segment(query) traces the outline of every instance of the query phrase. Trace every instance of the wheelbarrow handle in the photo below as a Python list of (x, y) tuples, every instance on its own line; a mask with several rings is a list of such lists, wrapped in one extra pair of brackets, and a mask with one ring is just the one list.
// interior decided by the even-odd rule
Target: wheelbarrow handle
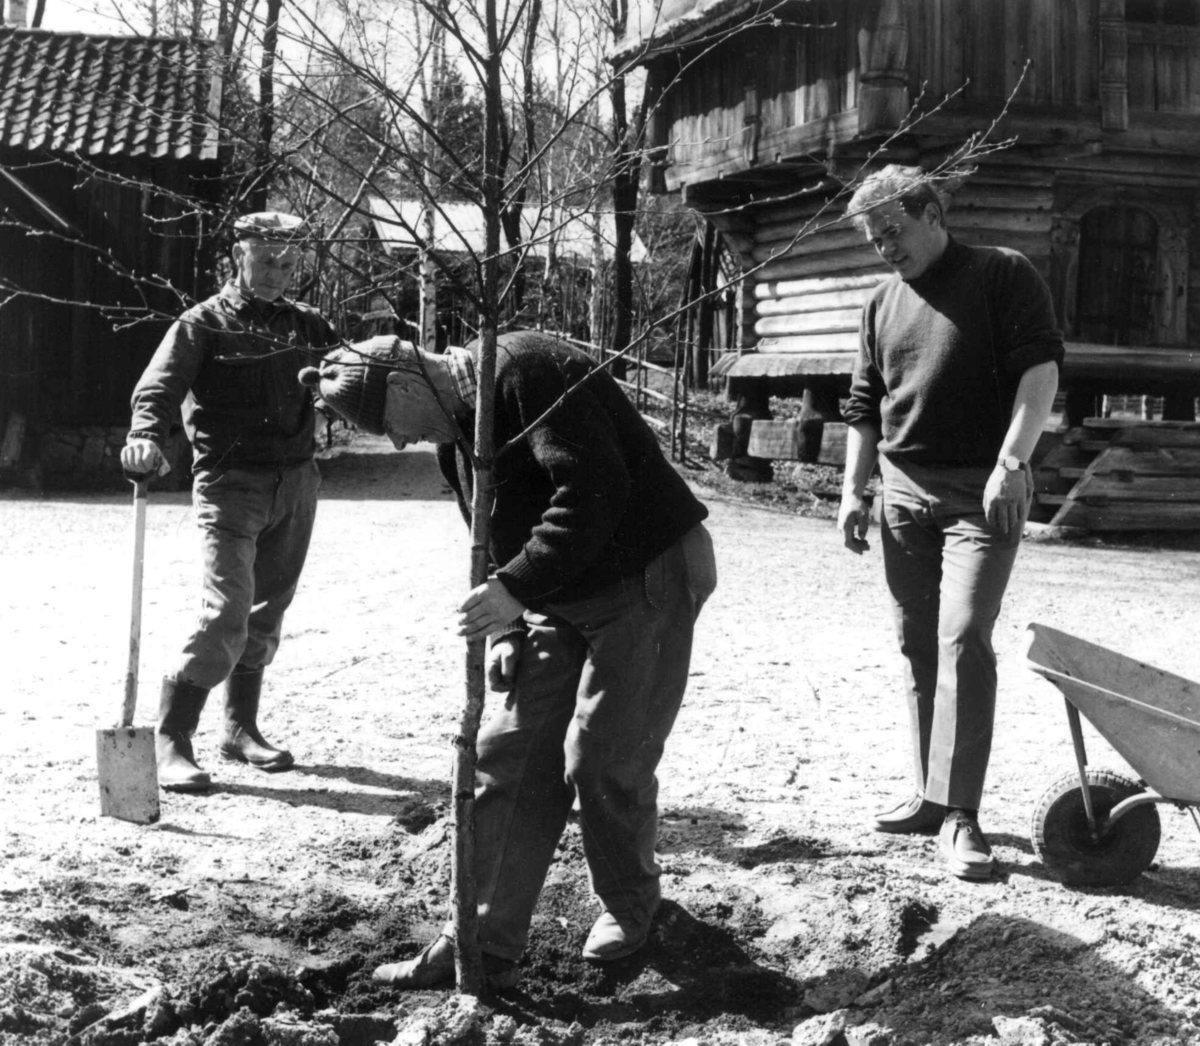
[(128, 662), (125, 680), (124, 697), (119, 727), (128, 727), (132, 725), (137, 698), (140, 657), (141, 622), (143, 579), (143, 569), (148, 476), (129, 477), (134, 485), (133, 503), (134, 511), (134, 534), (132, 568), (132, 583)]

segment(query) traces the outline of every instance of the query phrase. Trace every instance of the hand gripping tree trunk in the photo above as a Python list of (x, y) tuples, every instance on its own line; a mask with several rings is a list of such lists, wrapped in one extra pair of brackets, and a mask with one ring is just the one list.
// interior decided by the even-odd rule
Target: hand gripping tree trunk
[[(485, 641), (469, 642), (466, 657), (466, 698), (455, 743), (456, 749), (452, 788), (454, 807), (455, 843), (452, 864), (452, 885), (457, 988), (462, 994), (479, 995), (483, 987), (482, 959), (478, 943), (477, 885), (474, 873), (474, 823), (476, 743), (485, 700)], [(487, 581), (489, 562), (488, 550), (493, 489), (493, 419), (496, 331), (494, 323), (485, 327), (478, 342), (474, 481), (472, 499), (470, 586), (472, 590)]]

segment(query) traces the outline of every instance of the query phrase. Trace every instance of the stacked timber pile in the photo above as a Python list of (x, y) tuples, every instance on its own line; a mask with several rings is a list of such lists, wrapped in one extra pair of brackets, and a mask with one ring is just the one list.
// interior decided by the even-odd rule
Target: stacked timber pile
[(752, 422), (746, 451), (750, 456), (771, 460), (781, 460), (844, 466), (846, 458), (847, 425), (843, 422), (804, 421), (797, 419)]
[(1036, 463), (1037, 517), (1053, 526), (1076, 527), (1094, 531), (1135, 530), (1200, 530), (1200, 423), (1093, 418), (1070, 430)]

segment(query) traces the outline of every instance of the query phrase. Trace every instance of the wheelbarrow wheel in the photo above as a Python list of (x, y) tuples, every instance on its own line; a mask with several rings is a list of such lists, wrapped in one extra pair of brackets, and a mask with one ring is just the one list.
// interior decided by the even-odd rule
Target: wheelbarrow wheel
[[(1034, 850), (1045, 866), (1069, 886), (1111, 886), (1127, 884), (1136, 878), (1150, 866), (1158, 849), (1161, 833), (1158, 811), (1152, 804), (1137, 807), (1122, 816), (1100, 839), (1093, 839), (1089, 828), (1078, 773), (1069, 773), (1053, 783), (1043, 795), (1034, 812), (1031, 833)], [(1095, 816), (1101, 823), (1119, 802), (1145, 790), (1134, 781), (1110, 771), (1088, 771), (1087, 776)]]

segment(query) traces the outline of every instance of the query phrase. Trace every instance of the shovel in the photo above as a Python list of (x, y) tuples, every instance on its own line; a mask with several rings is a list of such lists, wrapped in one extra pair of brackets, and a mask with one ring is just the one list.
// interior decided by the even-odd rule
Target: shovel
[(97, 730), (97, 757), (102, 815), (142, 824), (151, 824), (159, 821), (160, 811), (153, 727), (132, 727), (137, 695), (140, 655), (142, 587), (147, 486), (148, 477), (129, 477), (134, 484), (134, 546), (129, 655), (121, 717), (115, 728)]

